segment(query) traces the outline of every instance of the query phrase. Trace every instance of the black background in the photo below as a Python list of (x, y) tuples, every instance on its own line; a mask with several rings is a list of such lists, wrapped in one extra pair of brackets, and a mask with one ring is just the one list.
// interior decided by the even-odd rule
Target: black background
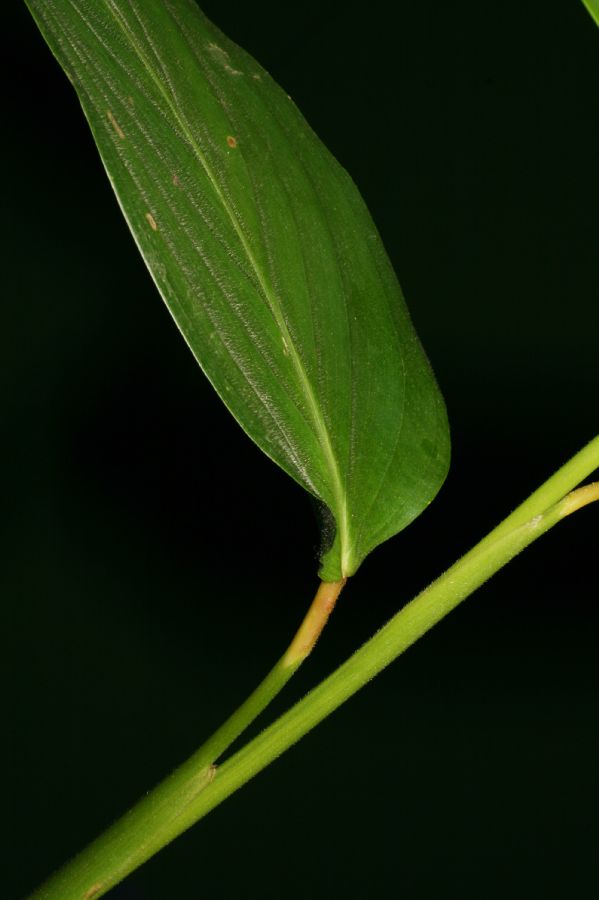
[[(73, 91), (51, 57), (22, 3), (3, 11), (5, 31), (4, 164), (2, 367), (2, 562), (9, 762), (5, 765), (11, 838), (1, 897), (19, 897), (109, 822), (201, 742), (253, 687), (286, 645), (315, 589), (317, 531), (307, 496), (253, 446), (229, 416), (197, 367), (156, 293), (109, 188)], [(308, 689), (598, 431), (599, 34), (580, 2), (399, 2), (390, 13), (386, 3), (205, 0), (205, 12), (270, 70), (360, 186), (400, 277), (413, 317), (448, 402), (454, 447), (452, 471), (438, 499), (412, 527), (373, 554), (348, 588), (316, 653), (277, 706), (279, 710)], [(597, 883), (598, 707), (597, 509), (587, 509), (544, 537), (314, 733), (113, 892), (123, 900), (344, 897), (477, 898), (582, 897)]]

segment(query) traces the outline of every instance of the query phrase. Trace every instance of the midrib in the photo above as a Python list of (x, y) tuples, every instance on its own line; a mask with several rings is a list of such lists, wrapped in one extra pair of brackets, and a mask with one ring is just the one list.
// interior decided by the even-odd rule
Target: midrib
[(164, 87), (120, 12), (114, 9), (109, 0), (105, 0), (108, 11), (141, 61), (146, 72), (163, 98), (189, 143), (225, 211), (242, 246), (244, 252), (254, 273), (288, 350), (301, 391), (306, 399), (308, 410), (330, 474), (337, 511), (336, 522), (340, 537), (342, 574), (347, 575), (349, 542), (349, 526), (347, 512), (347, 501), (337, 460), (323, 414), (301, 359), (290, 334), (277, 297), (254, 254), (242, 227), (222, 190), (218, 181), (183, 117), (179, 113), (170, 96)]

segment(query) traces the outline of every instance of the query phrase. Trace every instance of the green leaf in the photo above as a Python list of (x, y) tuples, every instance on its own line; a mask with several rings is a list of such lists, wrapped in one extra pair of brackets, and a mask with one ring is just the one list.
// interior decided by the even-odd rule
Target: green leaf
[(590, 14), (599, 26), (599, 0), (581, 0), (587, 8)]
[(26, 0), (42, 32), (77, 91), (122, 210), (156, 284), (194, 355), (232, 414), (265, 453), (324, 504), (332, 540), (323, 551), (320, 576), (328, 581), (352, 574), (373, 548), (406, 526), (433, 498), (445, 478), (450, 451), (444, 403), (412, 326), (398, 284), (373, 223), (353, 182), (311, 130), (291, 100), (251, 57), (225, 37), (189, 0)]

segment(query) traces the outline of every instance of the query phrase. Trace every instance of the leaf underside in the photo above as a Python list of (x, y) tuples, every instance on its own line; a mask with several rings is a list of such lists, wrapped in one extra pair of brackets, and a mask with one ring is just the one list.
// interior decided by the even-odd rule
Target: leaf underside
[(335, 523), (334, 538), (322, 554), (320, 576), (328, 581), (352, 574), (374, 547), (401, 530), (432, 500), (444, 480), (449, 460), (449, 439), (444, 404), (411, 323), (398, 284), (375, 227), (353, 182), (314, 134), (288, 96), (252, 58), (223, 35), (189, 0), (26, 0), (42, 32), (76, 90), (125, 217), (161, 295), (198, 362), (235, 418), (265, 453), (326, 506)]

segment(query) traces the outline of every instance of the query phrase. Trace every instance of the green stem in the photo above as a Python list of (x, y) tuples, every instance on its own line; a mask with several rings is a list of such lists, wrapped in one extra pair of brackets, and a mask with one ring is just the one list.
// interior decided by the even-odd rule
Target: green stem
[(181, 813), (213, 779), (216, 771), (214, 763), (260, 714), (282, 689), (313, 649), (345, 583), (344, 579), (337, 582), (321, 582), (305, 617), (284, 655), (247, 699), (189, 759), (143, 798), (83, 853), (72, 877), (68, 875), (64, 887), (54, 888), (51, 883), (41, 888), (39, 895), (66, 899), (89, 900), (99, 897), (171, 840), (172, 828)]
[(338, 582), (321, 582), (310, 607), (301, 625), (284, 655), (247, 699), (199, 749), (184, 765), (196, 773), (212, 765), (261, 713), (286, 684), (312, 650), (327, 620), (345, 583), (345, 579)]
[(584, 5), (586, 6), (590, 14), (598, 26), (599, 24), (599, 0), (583, 0)]
[(62, 869), (32, 896), (38, 900), (90, 900), (102, 895), (134, 869), (219, 804), (330, 714), (517, 554), (564, 517), (599, 498), (599, 483), (568, 493), (599, 466), (599, 438), (596, 438), (559, 471), (492, 532), (391, 619), (389, 623), (318, 687), (219, 768), (199, 766), (197, 753), (103, 835)]

